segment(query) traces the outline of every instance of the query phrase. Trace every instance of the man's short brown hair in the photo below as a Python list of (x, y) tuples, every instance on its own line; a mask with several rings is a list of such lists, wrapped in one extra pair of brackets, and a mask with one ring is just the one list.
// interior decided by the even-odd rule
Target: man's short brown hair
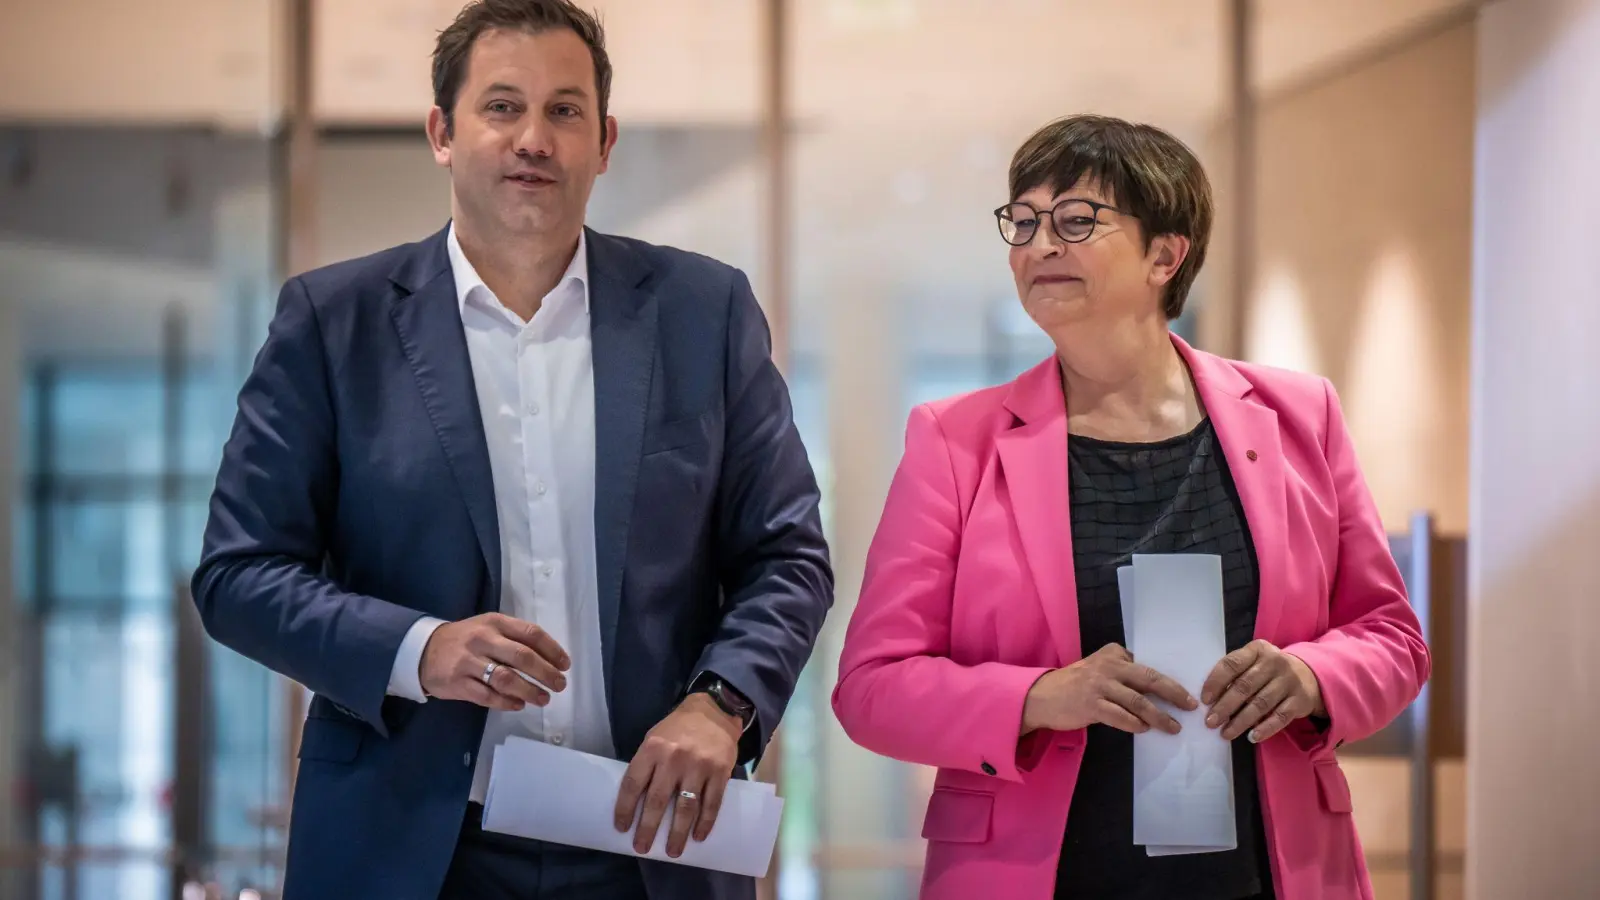
[(1086, 178), (1107, 194), (1106, 201), (1139, 219), (1146, 250), (1155, 235), (1171, 234), (1189, 238), (1191, 249), (1164, 291), (1163, 308), (1169, 320), (1181, 316), (1191, 286), (1204, 261), (1214, 214), (1211, 187), (1202, 166), (1191, 150), (1171, 134), (1156, 127), (1104, 116), (1078, 115), (1057, 120), (1037, 131), (1015, 152), (1008, 175), (1011, 199), (1041, 186), (1061, 193)]
[(567, 0), (473, 0), (461, 10), (451, 24), (439, 34), (433, 55), (432, 80), (435, 105), (443, 111), (447, 130), (453, 130), (453, 116), (461, 86), (465, 78), (471, 50), (477, 39), (486, 32), (500, 30), (537, 34), (552, 30), (567, 29), (576, 33), (589, 49), (594, 63), (602, 147), (606, 137), (606, 120), (612, 77), (612, 68), (605, 47), (603, 27), (597, 17)]

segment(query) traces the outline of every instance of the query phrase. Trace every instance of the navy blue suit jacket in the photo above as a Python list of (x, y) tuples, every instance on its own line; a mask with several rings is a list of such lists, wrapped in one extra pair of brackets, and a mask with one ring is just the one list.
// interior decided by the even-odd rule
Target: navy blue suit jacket
[[(221, 463), (192, 592), (210, 636), (314, 691), (302, 737), (288, 852), (287, 898), (437, 898), (464, 815), (486, 711), (468, 703), (436, 700), (418, 704), (386, 694), (393, 661), (406, 630), (424, 614), (455, 621), (498, 609), (501, 586), (500, 546), (489, 458), (443, 230), (429, 239), (297, 276), (285, 284), (266, 340), (239, 395), (238, 414)], [(741, 748), (741, 763), (753, 763), (777, 726), (832, 601), (833, 579), (820, 521), (818, 487), (793, 421), (787, 389), (771, 360), (768, 327), (743, 273), (703, 256), (588, 231), (596, 435), (595, 526), (602, 644), (612, 733), (620, 758), (629, 759), (700, 671), (714, 671), (755, 702), (759, 713)], [(654, 900), (754, 897), (752, 881), (682, 866), (645, 862), (642, 870)]]

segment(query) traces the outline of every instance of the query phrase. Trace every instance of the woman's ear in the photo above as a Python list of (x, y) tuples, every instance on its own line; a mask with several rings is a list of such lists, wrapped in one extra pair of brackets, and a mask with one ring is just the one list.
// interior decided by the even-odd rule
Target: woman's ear
[(1150, 268), (1150, 281), (1153, 286), (1160, 287), (1164, 286), (1174, 278), (1187, 256), (1192, 242), (1186, 237), (1174, 234), (1166, 234), (1153, 237), (1147, 257)]

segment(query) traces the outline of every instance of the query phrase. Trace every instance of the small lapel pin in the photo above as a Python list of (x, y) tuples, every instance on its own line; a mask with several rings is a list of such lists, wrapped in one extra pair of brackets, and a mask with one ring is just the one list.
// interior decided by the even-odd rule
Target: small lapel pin
[(1258, 457), (1257, 451), (1251, 449), (1247, 451), (1246, 456), (1249, 461), (1256, 461)]

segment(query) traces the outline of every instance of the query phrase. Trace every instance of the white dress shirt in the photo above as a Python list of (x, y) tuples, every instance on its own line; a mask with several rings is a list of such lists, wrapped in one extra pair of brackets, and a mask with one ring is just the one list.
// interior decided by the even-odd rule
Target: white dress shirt
[[(475, 769), (470, 799), (484, 801), (494, 748), (512, 734), (615, 758), (605, 695), (598, 604), (594, 515), (595, 493), (595, 424), (586, 240), (581, 236), (571, 264), (530, 321), (525, 322), (497, 299), (466, 259), (452, 224), (447, 243), (491, 466), (498, 517), (503, 587), (499, 609), (503, 614), (539, 625), (569, 653), (567, 687), (542, 709), (531, 704), (517, 712), (490, 710)], [(441, 621), (427, 616), (408, 631), (393, 665), (388, 693), (425, 703), (418, 676), (422, 650)]]

